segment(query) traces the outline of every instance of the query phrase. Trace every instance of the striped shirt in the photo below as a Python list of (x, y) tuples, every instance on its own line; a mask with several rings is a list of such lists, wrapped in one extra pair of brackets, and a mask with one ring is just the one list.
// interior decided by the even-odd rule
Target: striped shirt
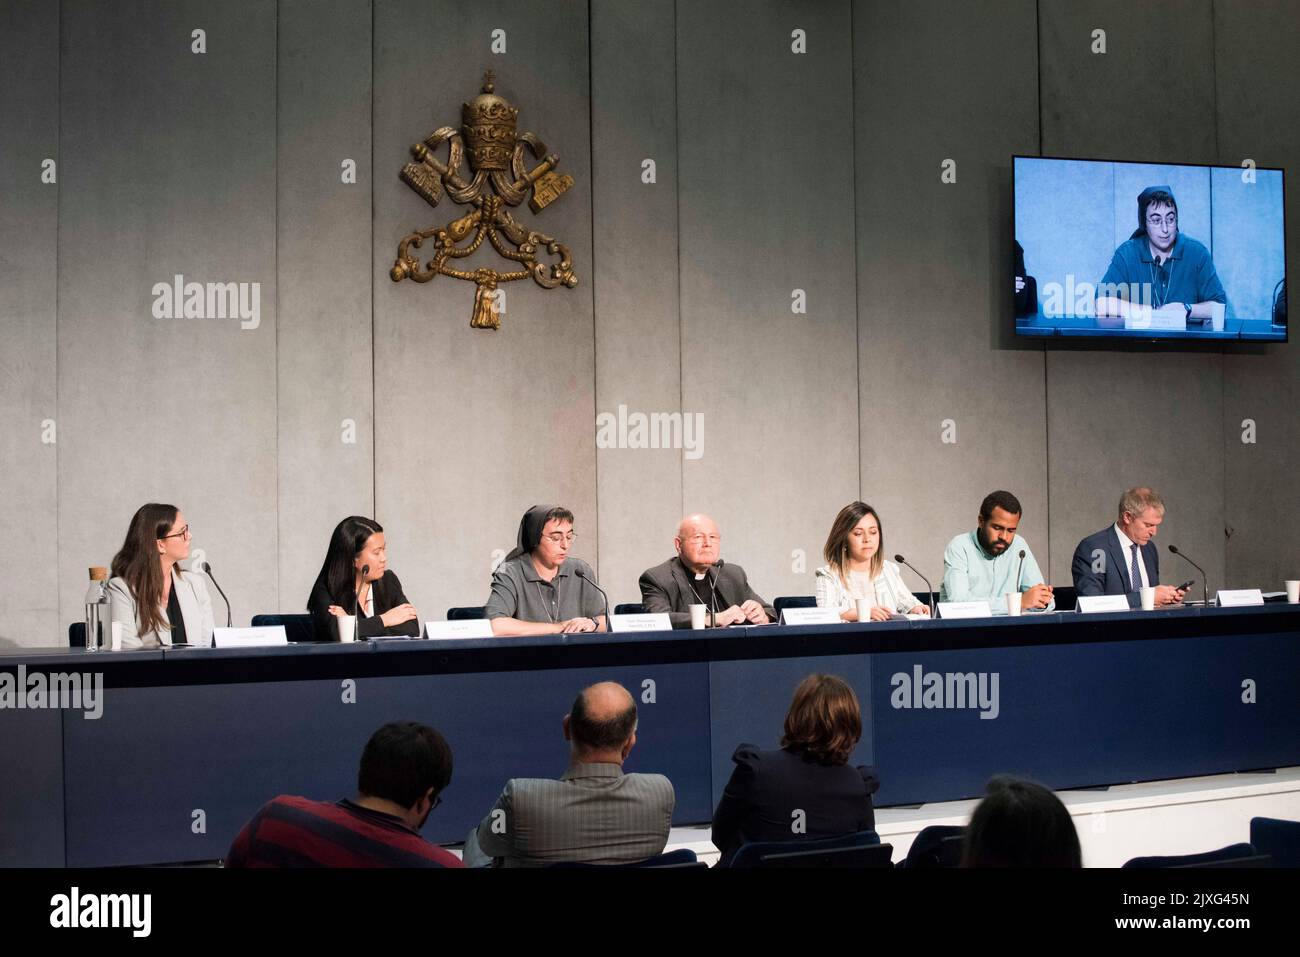
[(462, 867), (461, 861), (453, 854), (432, 844), (394, 815), (372, 810), (345, 799), (332, 803), (281, 795), (264, 805), (234, 840), (224, 866), (280, 868), (303, 867), (358, 868), (381, 867)]
[(624, 773), (619, 764), (576, 762), (559, 779), (510, 779), (494, 806), (466, 842), (465, 859), (470, 866), (481, 864), (484, 858), (498, 858), (506, 867), (547, 865), (562, 862), (613, 864), (637, 862), (663, 853), (669, 836), (676, 795), (670, 782), (662, 774)]

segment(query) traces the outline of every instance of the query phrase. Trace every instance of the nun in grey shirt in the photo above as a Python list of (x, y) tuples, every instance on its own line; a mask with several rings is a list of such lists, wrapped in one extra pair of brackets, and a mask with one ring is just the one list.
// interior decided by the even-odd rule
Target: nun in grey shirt
[(588, 563), (568, 555), (575, 538), (573, 513), (561, 506), (539, 505), (529, 509), (522, 518), (515, 547), (493, 574), (491, 592), (486, 604), (486, 615), (496, 636), (515, 636), (606, 631), (605, 600), (595, 585), (595, 577)]

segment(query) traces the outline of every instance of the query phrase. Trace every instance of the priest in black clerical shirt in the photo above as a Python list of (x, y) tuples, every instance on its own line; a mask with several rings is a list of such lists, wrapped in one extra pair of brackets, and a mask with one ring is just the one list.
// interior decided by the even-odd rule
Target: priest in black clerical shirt
[(776, 616), (771, 606), (750, 588), (743, 568), (720, 561), (720, 536), (715, 522), (708, 515), (694, 514), (682, 519), (674, 543), (677, 555), (667, 561), (644, 572), (638, 581), (647, 613), (668, 613), (674, 628), (690, 628), (690, 605), (701, 604), (707, 607), (706, 623), (717, 628), (733, 624), (764, 624), (775, 620)]

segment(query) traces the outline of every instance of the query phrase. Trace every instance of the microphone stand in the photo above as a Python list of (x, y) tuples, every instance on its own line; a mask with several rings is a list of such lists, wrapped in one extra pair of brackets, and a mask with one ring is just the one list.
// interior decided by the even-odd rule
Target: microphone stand
[(927, 585), (929, 599), (928, 606), (930, 610), (930, 616), (933, 620), (936, 614), (934, 592), (931, 582), (916, 567), (912, 565), (899, 553), (894, 556), (895, 561), (903, 565), (911, 570), (921, 578)]

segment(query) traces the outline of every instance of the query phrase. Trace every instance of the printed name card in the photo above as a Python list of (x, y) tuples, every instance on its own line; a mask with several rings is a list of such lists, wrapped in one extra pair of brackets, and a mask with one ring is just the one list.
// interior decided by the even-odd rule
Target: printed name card
[(988, 600), (979, 600), (977, 601), (945, 602), (939, 602), (937, 606), (938, 618), (949, 619), (958, 619), (988, 617), (994, 616)]
[(1120, 612), (1126, 612), (1132, 610), (1125, 595), (1084, 596), (1078, 596), (1076, 608), (1079, 613)]
[(1261, 589), (1227, 590), (1218, 590), (1216, 597), (1218, 607), (1239, 607), (1265, 604)]
[(427, 621), (425, 627), (426, 638), (432, 639), (491, 638), (493, 634), (489, 618), (448, 621)]
[(781, 616), (782, 625), (812, 625), (837, 624), (842, 622), (839, 612), (835, 608), (824, 607), (800, 608), (790, 607), (783, 610)]
[(214, 643), (216, 648), (240, 648), (287, 645), (287, 635), (283, 625), (240, 628), (228, 628), (218, 627), (214, 629)]
[(669, 613), (644, 613), (640, 614), (610, 614), (610, 625), (612, 632), (618, 633), (658, 631), (668, 631), (672, 629)]

